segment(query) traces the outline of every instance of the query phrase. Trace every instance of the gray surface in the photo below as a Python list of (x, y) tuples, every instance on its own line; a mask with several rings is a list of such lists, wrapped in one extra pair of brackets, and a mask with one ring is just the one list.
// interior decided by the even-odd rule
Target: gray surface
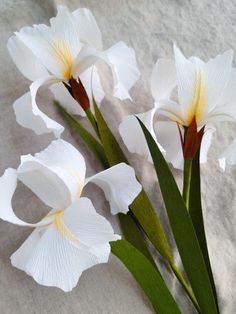
[[(216, 1), (152, 0), (99, 0), (80, 1), (80, 6), (86, 6), (92, 10), (97, 19), (102, 31), (106, 48), (121, 39), (135, 48), (142, 73), (142, 77), (132, 92), (134, 103), (127, 101), (122, 103), (110, 97), (104, 103), (102, 109), (115, 131), (122, 116), (131, 112), (140, 112), (151, 107), (152, 103), (148, 84), (152, 67), (158, 57), (172, 56), (172, 41), (176, 42), (187, 55), (197, 55), (203, 58), (209, 58), (231, 47), (236, 51), (236, 2), (232, 0)], [(107, 313), (153, 313), (150, 305), (131, 276), (115, 257), (111, 256), (108, 265), (97, 266), (83, 274), (78, 286), (70, 293), (66, 294), (54, 288), (50, 289), (38, 285), (24, 273), (13, 268), (10, 264), (9, 257), (24, 240), (31, 231), (27, 228), (23, 228), (0, 222), (0, 313), (9, 314), (80, 313), (84, 314)], [(215, 157), (222, 147), (228, 143), (235, 135), (236, 127), (227, 124), (219, 130), (210, 153), (209, 165), (203, 167), (203, 197), (204, 213), (211, 257), (217, 285), (222, 313), (227, 314), (235, 314), (236, 296), (236, 233), (235, 182), (236, 168), (232, 167), (223, 173), (219, 170)], [(1, 102), (0, 127), (0, 166), (1, 174), (7, 166), (17, 167), (20, 154), (37, 152), (48, 144), (52, 138), (48, 136), (38, 137), (16, 124), (12, 108), (13, 101), (27, 90), (28, 83), (17, 70), (11, 61), (6, 49), (6, 40), (14, 31), (27, 24), (47, 22), (48, 18), (55, 13), (54, 1), (12, 0), (0, 0), (0, 66), (1, 70), (0, 97)], [(19, 185), (14, 200), (14, 207), (20, 216), (31, 220), (39, 218), (47, 209), (23, 186)], [(167, 225), (165, 216), (154, 181), (155, 177), (151, 165), (132, 155), (133, 164), (137, 167), (163, 221)], [(92, 185), (85, 192), (91, 194), (97, 209), (104, 214), (116, 225), (116, 219), (110, 217), (101, 192)], [(98, 164), (88, 153), (79, 139), (74, 140), (67, 130), (62, 136), (77, 146), (87, 156), (88, 174), (99, 170)], [(188, 301), (181, 298), (181, 290), (176, 282), (172, 281), (167, 273), (163, 271), (170, 287), (184, 307), (184, 314), (193, 313)], [(54, 118), (60, 120), (50, 102), (50, 93), (45, 91), (39, 97), (41, 107)], [(79, 7), (79, 1), (64, 1), (72, 9)], [(180, 171), (177, 175), (181, 180)]]

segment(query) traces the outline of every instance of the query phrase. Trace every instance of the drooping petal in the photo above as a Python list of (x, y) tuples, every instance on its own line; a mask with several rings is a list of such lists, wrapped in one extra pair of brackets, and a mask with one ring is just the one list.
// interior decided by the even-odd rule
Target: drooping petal
[[(11, 260), (13, 265), (30, 275), (40, 284), (47, 286), (54, 286), (66, 291), (72, 290), (76, 285), (83, 271), (97, 264), (107, 262), (110, 252), (109, 241), (115, 240), (120, 237), (115, 235), (112, 228), (106, 219), (97, 214), (91, 202), (87, 199), (81, 198), (69, 207), (64, 213), (59, 216), (55, 216), (55, 221), (47, 228), (37, 228), (16, 252), (12, 255)], [(92, 246), (87, 246), (82, 243), (83, 240), (89, 244), (92, 243)]]
[(174, 60), (168, 59), (158, 59), (157, 62), (154, 67), (151, 76), (151, 80), (150, 82), (152, 95), (156, 102), (157, 101), (161, 99), (168, 99), (173, 89), (176, 85), (177, 83), (176, 76), (176, 72)]
[(50, 222), (50, 218), (47, 218), (35, 224), (28, 223), (18, 218), (13, 211), (11, 203), (12, 203), (12, 198), (17, 186), (17, 173), (15, 169), (9, 168), (8, 167), (1, 178), (0, 176), (0, 219), (17, 225), (33, 227), (38, 226), (46, 225)]
[(38, 79), (47, 75), (48, 75), (48, 73), (45, 67), (41, 64), (37, 58), (27, 46), (25, 46), (23, 42), (15, 35), (11, 37), (10, 37), (8, 41), (7, 46), (9, 52), (15, 64), (21, 73), (28, 79), (32, 81), (34, 81)]
[(45, 25), (35, 25), (32, 27), (25, 27), (20, 30), (20, 32), (16, 33), (17, 37), (31, 50), (44, 66), (54, 75), (59, 78), (67, 80), (70, 78), (73, 63), (82, 46), (79, 36), (79, 26), (76, 18), (70, 13), (66, 7), (60, 6), (58, 8), (58, 15), (50, 20), (51, 26), (49, 27)]
[(54, 77), (45, 77), (32, 83), (30, 87), (30, 92), (25, 94), (15, 101), (13, 105), (14, 110), (16, 117), (17, 122), (22, 126), (29, 129), (33, 130), (38, 136), (45, 133), (49, 133), (53, 132), (56, 137), (60, 137), (61, 133), (64, 131), (64, 127), (59, 124), (55, 121), (51, 119), (47, 116), (41, 111), (39, 109), (36, 102), (36, 95), (39, 88), (41, 86), (44, 84), (48, 84), (52, 83), (57, 82)]
[(176, 102), (171, 100), (165, 99), (167, 100), (162, 100), (158, 103), (157, 104), (157, 112), (160, 119), (161, 120), (165, 120), (163, 121), (169, 120), (173, 122), (179, 123), (181, 125), (186, 125), (184, 114), (184, 113), (181, 106)]
[(90, 10), (89, 10), (85, 8), (80, 8), (72, 12), (73, 16), (77, 19), (79, 27), (79, 34), (81, 42), (88, 44), (94, 47), (99, 50), (102, 50), (102, 36), (99, 28), (93, 15)]
[[(132, 153), (136, 153), (142, 156), (148, 157), (148, 160), (151, 161), (151, 156), (146, 142), (145, 137), (139, 124), (136, 117), (133, 115), (129, 115), (124, 117), (119, 127), (119, 132), (121, 136), (123, 141), (128, 149)], [(153, 127), (153, 120), (156, 109), (156, 107), (146, 112), (139, 114), (135, 114), (145, 125), (155, 140), (157, 142), (155, 133)], [(160, 149), (164, 153), (162, 146), (157, 143)]]
[(44, 203), (53, 208), (58, 209), (63, 209), (69, 206), (73, 202), (75, 198), (79, 197), (83, 188), (86, 168), (84, 159), (80, 152), (70, 144), (60, 139), (54, 141), (44, 150), (34, 156), (28, 155), (21, 157), (21, 164), (18, 169), (18, 173), (19, 179), (37, 195)]
[(126, 45), (124, 42), (121, 41), (105, 51), (106, 55), (112, 66), (114, 85), (113, 95), (118, 98), (122, 100), (127, 99), (131, 99), (129, 91), (137, 81), (140, 75), (139, 69), (138, 68), (134, 50)]
[(158, 141), (162, 146), (166, 153), (165, 156), (166, 161), (172, 164), (175, 168), (179, 169), (183, 169), (183, 155), (180, 137), (177, 125), (175, 122), (163, 121), (158, 121), (155, 125), (156, 136)]
[(137, 182), (133, 168), (124, 163), (119, 164), (114, 166), (91, 177), (86, 180), (88, 182), (92, 182), (98, 185), (104, 192), (106, 198), (110, 204), (112, 214), (123, 213), (127, 213), (129, 209), (129, 206), (138, 195), (141, 190), (141, 185)]

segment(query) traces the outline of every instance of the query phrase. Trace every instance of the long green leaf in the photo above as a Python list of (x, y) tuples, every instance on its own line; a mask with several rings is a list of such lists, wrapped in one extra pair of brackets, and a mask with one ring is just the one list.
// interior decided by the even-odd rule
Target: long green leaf
[(200, 307), (202, 313), (207, 314), (217, 314), (217, 307), (215, 302), (214, 295), (211, 285), (206, 266), (198, 241), (191, 219), (174, 178), (164, 158), (152, 136), (143, 123), (137, 118), (142, 128), (151, 154), (161, 190), (163, 198), (173, 233), (184, 267), (193, 290)]
[[(171, 263), (173, 262), (173, 256), (160, 221), (147, 195), (143, 189), (141, 192), (130, 206), (130, 209), (137, 219), (140, 225), (152, 243), (160, 253), (164, 257)], [(108, 126), (95, 102), (94, 103), (95, 114), (100, 135), (100, 138), (108, 160), (111, 166), (121, 162), (129, 163), (127, 159), (114, 136)]]
[(115, 242), (111, 242), (111, 249), (113, 254), (117, 256), (132, 274), (136, 280), (138, 282), (149, 299), (154, 308), (156, 313), (161, 314), (181, 314), (177, 304), (169, 291), (164, 281), (156, 269), (145, 256), (141, 253), (133, 246), (128, 242), (124, 240), (120, 240)]
[[(201, 189), (200, 170), (199, 155), (200, 151), (199, 150), (193, 161), (190, 188), (189, 209), (189, 213), (191, 217), (195, 230), (203, 255), (207, 268), (213, 292), (214, 292), (215, 300), (218, 308), (217, 295), (213, 276), (211, 268), (210, 260), (208, 252), (207, 243), (205, 232), (203, 216), (202, 212), (201, 195)], [(219, 307), (218, 310), (219, 313)]]
[(69, 125), (74, 131), (80, 135), (88, 147), (99, 160), (105, 168), (109, 167), (109, 164), (106, 157), (104, 150), (102, 146), (85, 128), (71, 115), (56, 101), (54, 101), (54, 103), (58, 109), (60, 113), (65, 119)]

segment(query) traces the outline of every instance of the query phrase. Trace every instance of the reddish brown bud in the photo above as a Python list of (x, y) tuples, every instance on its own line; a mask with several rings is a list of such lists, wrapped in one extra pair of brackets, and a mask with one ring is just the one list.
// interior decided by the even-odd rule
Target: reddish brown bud
[(80, 79), (75, 79), (72, 77), (69, 82), (69, 85), (68, 85), (64, 83), (65, 86), (71, 95), (79, 104), (83, 109), (85, 112), (90, 106), (90, 102), (86, 91)]
[(197, 129), (197, 125), (195, 115), (194, 117), (186, 131), (184, 138), (183, 140), (182, 135), (180, 131), (181, 136), (181, 140), (184, 158), (185, 159), (193, 159), (195, 156), (200, 147), (201, 143), (204, 133), (205, 126), (203, 126), (200, 130), (199, 132)]

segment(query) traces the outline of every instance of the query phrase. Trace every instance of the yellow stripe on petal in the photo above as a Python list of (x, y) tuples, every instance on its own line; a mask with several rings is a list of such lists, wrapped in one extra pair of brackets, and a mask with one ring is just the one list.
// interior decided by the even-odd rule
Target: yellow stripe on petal
[(78, 246), (80, 243), (80, 241), (74, 233), (67, 227), (62, 218), (63, 218), (64, 212), (63, 210), (57, 210), (53, 212), (48, 214), (45, 218), (55, 216), (55, 217), (51, 223), (56, 229), (61, 236), (70, 242), (75, 246)]
[(195, 116), (197, 123), (198, 124), (202, 119), (203, 110), (204, 110), (206, 103), (206, 87), (205, 85), (203, 72), (200, 69), (196, 75), (195, 83), (194, 88), (194, 98), (192, 103), (190, 106), (189, 111), (187, 115), (186, 120), (187, 125), (189, 125), (192, 121), (194, 117)]
[(69, 47), (66, 42), (62, 39), (54, 39), (51, 43), (52, 46), (54, 51), (54, 56), (57, 61), (61, 64), (61, 68), (63, 76), (65, 80), (69, 80), (71, 77), (72, 66), (73, 64), (74, 59)]

